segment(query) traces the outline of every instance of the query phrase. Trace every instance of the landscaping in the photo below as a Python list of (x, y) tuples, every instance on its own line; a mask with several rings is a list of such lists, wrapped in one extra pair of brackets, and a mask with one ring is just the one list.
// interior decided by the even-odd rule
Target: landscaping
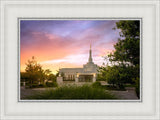
[(85, 85), (87, 84), (81, 86), (71, 85), (73, 86), (66, 85), (68, 86), (62, 86), (55, 89), (47, 89), (43, 91), (35, 93), (34, 95), (31, 95), (24, 98), (24, 99), (35, 100), (40, 99), (38, 100), (43, 100), (47, 99), (50, 100), (59, 99), (63, 100), (74, 99), (88, 99), (86, 100), (93, 99), (116, 99), (116, 97), (112, 94), (108, 92), (104, 89), (99, 87), (94, 87), (91, 85)]

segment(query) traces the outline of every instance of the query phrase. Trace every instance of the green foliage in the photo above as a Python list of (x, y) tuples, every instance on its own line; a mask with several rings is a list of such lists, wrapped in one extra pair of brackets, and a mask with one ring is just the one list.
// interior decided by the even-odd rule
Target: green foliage
[(59, 85), (55, 82), (46, 82), (46, 86), (49, 87), (57, 87)]
[(134, 80), (136, 84), (135, 83), (136, 89), (136, 93), (138, 98), (140, 98), (140, 81), (138, 77), (137, 78), (133, 78), (133, 82)]
[(61, 77), (64, 77), (64, 72), (61, 72)]
[(92, 87), (97, 88), (102, 88), (102, 86), (100, 82), (99, 81), (95, 81), (97, 82), (92, 83)]
[(62, 81), (75, 81), (75, 79), (65, 79)]
[(56, 75), (52, 74), (49, 74), (48, 77), (48, 79), (46, 80), (56, 82)]
[(115, 65), (111, 66), (103, 67), (100, 69), (101, 73), (102, 74), (99, 74), (100, 77), (98, 78), (102, 78), (101, 79), (106, 81), (113, 86), (116, 86), (120, 88), (123, 88), (124, 84), (129, 83), (134, 83), (134, 81), (132, 81), (132, 79), (135, 75), (134, 71), (135, 67), (131, 66), (127, 66), (123, 64), (118, 64), (120, 65)]
[(53, 82), (46, 82), (46, 86), (49, 87), (53, 87), (54, 83), (53, 85)]
[(44, 88), (46, 86), (43, 84), (31, 84), (33, 85), (28, 87), (30, 88)]
[(24, 81), (26, 82), (26, 86), (29, 86), (31, 88), (35, 87), (39, 87), (39, 84), (43, 84), (44, 85), (45, 80), (49, 80), (56, 81), (56, 76), (50, 73), (52, 72), (48, 69), (44, 70), (40, 64), (38, 64), (34, 57), (34, 55), (30, 61), (29, 59), (27, 63), (26, 64), (26, 68), (24, 73), (21, 73), (21, 82), (25, 82)]
[(37, 84), (31, 84), (33, 85), (29, 87), (33, 88), (38, 88), (40, 86)]
[(118, 22), (117, 21), (116, 25), (118, 29), (121, 29), (120, 35), (121, 37), (130, 38), (139, 38), (140, 28), (140, 21), (138, 20), (122, 20)]
[(41, 66), (42, 65), (38, 64), (34, 57), (32, 57), (32, 60), (28, 60), (28, 63), (26, 63), (26, 69), (25, 69), (28, 80), (27, 78), (28, 81), (25, 82), (28, 82), (30, 85), (30, 87), (35, 86), (37, 86), (32, 84), (37, 84), (37, 85), (39, 84), (37, 83), (42, 81), (45, 82), (43, 81), (45, 76), (44, 75), (44, 71)]
[(96, 79), (98, 81), (106, 81), (107, 80), (106, 77), (107, 71), (107, 67), (101, 66), (103, 67), (99, 67), (98, 72)]
[[(124, 88), (124, 84), (128, 83), (133, 84), (137, 83), (137, 86), (139, 86), (139, 82), (136, 83), (136, 81), (132, 79), (139, 78), (139, 68), (140, 50), (140, 21), (136, 20), (123, 20), (116, 23), (116, 28), (113, 29), (120, 29), (120, 38), (119, 38), (117, 43), (114, 45), (115, 51), (109, 54), (107, 58), (111, 63), (113, 65), (109, 66), (103, 66), (99, 68), (99, 71), (98, 80), (105, 80), (110, 84), (113, 86), (116, 86), (122, 89)], [(137, 93), (138, 91), (140, 89), (137, 89)]]
[[(21, 72), (20, 75), (22, 76), (20, 76), (22, 80), (27, 79), (28, 78), (28, 74), (27, 76), (26, 72)], [(24, 81), (23, 80), (23, 82), (24, 82)]]
[(59, 75), (59, 70), (57, 70), (56, 77), (60, 76)]
[(126, 21), (127, 20), (122, 21), (124, 20), (117, 22), (116, 25), (117, 29), (119, 29), (121, 30), (120, 34), (121, 38), (118, 39), (118, 42), (114, 45), (115, 51), (114, 53), (109, 55), (110, 61), (114, 61), (129, 62), (134, 65), (139, 64), (140, 50), (140, 21), (138, 20), (133, 20), (135, 21), (130, 20)]
[(87, 85), (79, 86), (75, 86), (71, 85), (73, 86), (63, 86), (58, 88), (54, 90), (53, 89), (49, 89), (43, 92), (26, 98), (27, 99), (115, 99), (115, 97), (111, 94), (107, 92), (103, 89), (99, 88), (95, 88), (91, 86)]
[(43, 84), (39, 84), (38, 86), (39, 88), (44, 87), (46, 86)]

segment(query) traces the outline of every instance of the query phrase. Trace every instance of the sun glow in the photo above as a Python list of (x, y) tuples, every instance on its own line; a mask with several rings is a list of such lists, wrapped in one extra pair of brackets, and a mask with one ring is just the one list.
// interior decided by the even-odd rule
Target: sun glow
[(101, 66), (105, 59), (102, 57), (107, 55), (114, 50), (113, 46), (116, 42), (119, 36), (116, 31), (112, 30), (113, 27), (115, 27), (115, 21), (109, 20), (65, 20), (49, 20), (51, 21), (45, 20), (20, 20), (20, 34), (21, 52), (20, 50), (21, 56), (21, 61), (20, 70), (24, 73), (26, 65), (28, 59), (31, 59), (32, 56), (35, 56), (36, 60), (42, 65), (43, 69), (50, 69), (55, 75), (59, 69), (64, 67), (67, 68), (75, 68), (84, 67), (82, 66), (88, 62), (89, 54), (90, 44), (92, 40), (92, 55), (94, 63)]

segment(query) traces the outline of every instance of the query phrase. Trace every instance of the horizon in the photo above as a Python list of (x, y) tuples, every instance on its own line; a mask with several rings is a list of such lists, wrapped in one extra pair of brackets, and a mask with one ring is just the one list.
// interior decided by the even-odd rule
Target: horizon
[(90, 45), (91, 43), (92, 47), (92, 57), (94, 63), (100, 66), (105, 62), (103, 56), (105, 56), (113, 51), (114, 51), (114, 45), (118, 40), (120, 31), (118, 29), (114, 30), (113, 29), (116, 25), (117, 20), (20, 20), (20, 43), (21, 53), (20, 51), (21, 59), (20, 57), (21, 62), (20, 71), (23, 72), (25, 71), (25, 63), (34, 56), (38, 62), (42, 65), (43, 69), (50, 69), (54, 75), (57, 69), (58, 70), (61, 68), (80, 68), (88, 62)]

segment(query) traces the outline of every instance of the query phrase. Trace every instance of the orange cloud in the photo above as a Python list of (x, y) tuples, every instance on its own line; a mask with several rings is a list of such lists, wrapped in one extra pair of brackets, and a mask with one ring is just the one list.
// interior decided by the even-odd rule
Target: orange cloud
[[(112, 39), (117, 39), (114, 34), (110, 34), (111, 28), (112, 30), (113, 25), (112, 21), (101, 24), (94, 23), (94, 21), (91, 25), (87, 25), (91, 22), (84, 22), (82, 27), (78, 25), (79, 28), (83, 27), (83, 29), (77, 29), (75, 24), (78, 23), (82, 23), (82, 21), (73, 21), (71, 27), (71, 23), (65, 23), (62, 25), (55, 22), (54, 23), (52, 27), (52, 23), (38, 23), (37, 21), (38, 26), (36, 26), (36, 22), (32, 23), (31, 25), (37, 27), (29, 27), (27, 22), (22, 28), (23, 30), (23, 36), (21, 33), (21, 54), (20, 52), (21, 58), (20, 57), (21, 63), (21, 71), (25, 71), (25, 64), (27, 60), (32, 58), (32, 56), (35, 56), (38, 61), (42, 64), (45, 69), (50, 69), (55, 73), (59, 68), (60, 67), (79, 67), (83, 65), (88, 59), (88, 52), (90, 43), (92, 43), (92, 47), (93, 59), (95, 59), (95, 63), (97, 64), (101, 64), (102, 62), (101, 56), (107, 55), (107, 53), (112, 52), (114, 49), (113, 44), (117, 43)], [(85, 57), (76, 57), (79, 55), (85, 55)], [(48, 27), (44, 26), (48, 24), (49, 24)], [(44, 27), (40, 27), (41, 24)], [(49, 33), (48, 29), (50, 29)], [(61, 27), (58, 26), (61, 25)], [(45, 28), (45, 30), (42, 29)]]
[[(30, 60), (32, 56), (35, 56), (39, 62), (50, 60), (56, 59), (60, 59), (71, 54), (73, 54), (79, 51), (80, 51), (78, 47), (77, 46), (73, 46), (72, 43), (73, 41), (71, 39), (67, 38), (62, 38), (62, 37), (51, 34), (44, 33), (38, 32), (33, 32), (32, 34), (33, 38), (31, 39), (34, 39), (33, 44), (29, 45), (29, 46), (27, 45), (25, 46), (25, 44), (21, 45), (21, 59), (20, 57), (21, 63), (21, 71), (24, 71), (25, 69), (25, 64), (29, 58)], [(26, 46), (27, 46), (27, 50), (26, 47)], [(53, 68), (56, 69), (58, 68)], [(38, 44), (35, 44), (36, 43)]]

